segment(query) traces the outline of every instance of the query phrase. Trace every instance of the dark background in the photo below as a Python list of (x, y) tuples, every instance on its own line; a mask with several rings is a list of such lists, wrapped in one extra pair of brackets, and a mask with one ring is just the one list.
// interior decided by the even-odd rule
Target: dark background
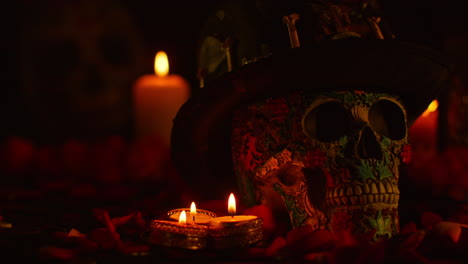
[[(213, 0), (193, 1), (148, 1), (120, 1), (136, 28), (135, 34), (140, 38), (139, 46), (133, 48), (142, 51), (143, 56), (139, 66), (139, 74), (134, 73), (135, 78), (141, 75), (152, 72), (154, 54), (159, 50), (163, 50), (168, 53), (171, 73), (180, 74), (189, 81), (195, 93), (198, 88), (197, 74), (197, 47), (198, 35), (203, 22), (213, 9), (217, 1)], [(467, 22), (465, 17), (466, 9), (462, 1), (407, 1), (399, 0), (397, 1), (380, 1), (392, 29), (398, 39), (425, 45), (442, 51), (453, 58), (461, 72), (466, 73), (466, 66)], [(35, 9), (36, 1), (20, 0), (7, 3), (3, 10), (2, 48), (3, 79), (0, 114), (2, 122), (1, 137), (16, 136), (21, 136), (37, 141), (51, 141), (40, 130), (41, 125), (35, 119), (36, 111), (24, 107), (29, 103), (24, 100), (24, 92), (20, 88), (20, 80), (27, 77), (18, 71), (21, 63), (18, 59), (18, 54), (24, 51), (18, 38), (21, 32), (21, 25), (28, 23), (35, 24), (25, 18), (21, 10), (27, 9), (42, 12)], [(114, 134), (119, 134), (132, 137), (132, 120), (126, 120), (124, 125), (114, 129), (106, 128), (98, 134), (102, 136)], [(69, 137), (77, 137), (81, 135), (64, 131), (55, 133), (54, 137), (63, 140)], [(41, 1), (41, 7), (54, 6), (54, 1)]]
[[(197, 88), (196, 71), (196, 49), (198, 32), (204, 19), (216, 1), (212, 0), (196, 1), (148, 1), (110, 1), (112, 6), (120, 5), (135, 30), (129, 38), (134, 36), (138, 38), (135, 45), (131, 47), (139, 56), (138, 66), (132, 65), (138, 71), (133, 71), (133, 80), (144, 74), (153, 73), (153, 64), (154, 56), (157, 51), (162, 50), (168, 54), (171, 74), (177, 74), (187, 79), (193, 89)], [(31, 102), (26, 100), (21, 80), (30, 77), (19, 70), (24, 62), (18, 59), (21, 52), (25, 51), (24, 44), (20, 39), (24, 26), (33, 28), (37, 21), (26, 17), (25, 12), (39, 13), (39, 19), (42, 20), (56, 12), (61, 12), (60, 8), (55, 8), (55, 1), (43, 1), (38, 5), (37, 1), (20, 0), (6, 3), (2, 17), (3, 25), (1, 46), (3, 51), (3, 79), (0, 114), (2, 122), (2, 127), (0, 135), (2, 139), (12, 136), (20, 136), (39, 143), (58, 143), (72, 137), (79, 138), (80, 134), (66, 131), (54, 133), (50, 127), (44, 128), (37, 119), (41, 98), (37, 99), (38, 104), (31, 107)], [(125, 125), (114, 128), (103, 128), (101, 132), (96, 129), (96, 137), (112, 136), (116, 134), (128, 137), (132, 137), (133, 122), (124, 121)], [(42, 44), (37, 43), (26, 43), (32, 47)], [(87, 134), (83, 137), (93, 140), (92, 135)], [(131, 91), (131, 83), (126, 83), (128, 91)], [(56, 141), (45, 134), (53, 134)], [(122, 29), (123, 34), (129, 34), (128, 30)], [(86, 1), (92, 3), (98, 3), (106, 1)], [(52, 100), (61, 100), (61, 98), (48, 98)], [(52, 14), (46, 14), (44, 10), (48, 10)], [(46, 89), (46, 87), (39, 87), (38, 89)], [(44, 12), (42, 18), (40, 12)], [(47, 60), (51, 58), (43, 58)]]
[[(165, 50), (169, 56), (170, 72), (185, 77), (191, 85), (193, 94), (197, 92), (197, 49), (199, 33), (205, 19), (214, 10), (215, 0), (182, 1), (178, 0), (104, 1), (83, 1), (89, 4), (102, 5), (110, 10), (120, 3), (124, 11), (124, 16), (133, 26), (133, 30), (118, 28), (113, 31), (123, 33), (124, 41), (133, 40), (131, 58), (135, 63), (122, 72), (126, 79), (117, 72), (109, 78), (116, 80), (123, 92), (122, 107), (101, 108), (97, 102), (81, 122), (86, 126), (79, 126), (80, 110), (61, 103), (68, 88), (53, 83), (66, 73), (67, 60), (74, 61), (75, 57), (37, 57), (25, 58), (25, 54), (33, 54), (49, 40), (35, 27), (43, 21), (52, 21), (63, 13), (58, 4), (80, 2), (53, 0), (18, 0), (1, 3), (1, 42), (2, 84), (0, 88), (0, 136), (1, 150), (0, 217), (17, 224), (23, 219), (24, 226), (30, 228), (32, 218), (37, 224), (62, 222), (72, 227), (90, 213), (90, 208), (118, 204), (117, 216), (127, 209), (165, 213), (165, 209), (187, 204), (194, 199), (190, 191), (199, 192), (197, 186), (184, 187), (168, 161), (168, 152), (153, 142), (134, 143), (131, 97), (131, 82), (143, 74), (153, 73), (153, 57), (158, 50)], [(443, 52), (455, 63), (455, 87), (458, 91), (453, 99), (460, 104), (454, 106), (458, 114), (452, 118), (458, 130), (454, 130), (461, 140), (455, 142), (464, 148), (435, 154), (433, 138), (423, 143), (418, 153), (428, 152), (431, 156), (414, 163), (413, 181), (401, 191), (408, 195), (399, 202), (407, 207), (401, 209), (402, 215), (409, 212), (410, 217), (402, 218), (402, 222), (416, 219), (424, 211), (444, 212), (459, 205), (454, 201), (466, 204), (467, 172), (467, 141), (468, 27), (466, 1), (452, 0), (381, 0), (381, 4), (396, 39), (424, 45)], [(93, 93), (106, 92), (111, 95), (114, 90), (102, 91), (92, 69), (90, 86), (97, 86), (80, 102), (86, 109), (88, 101), (94, 100)], [(450, 103), (448, 89), (443, 95), (441, 115), (444, 129), (448, 127), (447, 108)], [(29, 36), (25, 31), (44, 37), (39, 41), (21, 40), (20, 36)], [(83, 32), (62, 32), (86, 42)], [(38, 72), (19, 70), (34, 63)], [(438, 139), (447, 142), (449, 133), (445, 130)], [(93, 144), (71, 141), (72, 138), (90, 140)], [(71, 14), (87, 16), (82, 10), (71, 10)], [(28, 239), (19, 238), (16, 244), (21, 245)], [(10, 242), (7, 236), (0, 245), (6, 245)], [(51, 104), (57, 107), (54, 112), (47, 109)], [(45, 77), (41, 86), (36, 80)], [(24, 14), (32, 14), (40, 18), (31, 18)], [(455, 188), (455, 194), (448, 193)], [(116, 19), (114, 24), (122, 22)]]

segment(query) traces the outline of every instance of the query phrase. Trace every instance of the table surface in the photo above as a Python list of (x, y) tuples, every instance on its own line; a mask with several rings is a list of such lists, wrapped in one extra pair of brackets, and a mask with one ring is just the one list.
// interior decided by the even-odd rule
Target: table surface
[[(271, 244), (265, 243), (242, 249), (192, 251), (160, 247), (148, 244), (141, 232), (120, 233), (122, 241), (128, 244), (132, 244), (148, 247), (142, 253), (125, 254), (111, 247), (107, 249), (101, 245), (96, 250), (80, 251), (81, 246), (75, 243), (65, 243), (62, 236), (74, 229), (84, 234), (88, 235), (105, 227), (103, 223), (97, 220), (92, 211), (96, 208), (105, 208), (111, 218), (115, 218), (128, 215), (136, 211), (140, 212), (145, 220), (158, 219), (169, 209), (179, 207), (180, 201), (171, 201), (153, 186), (147, 190), (142, 186), (128, 186), (124, 188), (116, 186), (114, 191), (109, 185), (99, 191), (103, 191), (98, 195), (80, 196), (72, 195), (72, 190), (57, 188), (47, 190), (4, 185), (0, 189), (0, 254), (20, 262), (41, 263), (178, 263), (294, 263), (327, 263), (318, 261), (304, 261), (303, 254), (295, 255), (277, 255), (271, 258), (259, 253)], [(456, 263), (462, 263), (459, 250), (461, 245), (468, 253), (468, 227), (464, 231), (465, 240), (454, 250), (449, 248), (441, 258)], [(395, 238), (387, 246), (389, 250), (395, 245), (401, 245), (407, 237)], [(399, 261), (414, 261), (414, 263), (425, 263), (401, 255)], [(361, 250), (355, 249), (357, 254), (362, 254)], [(336, 263), (347, 263), (345, 259)]]

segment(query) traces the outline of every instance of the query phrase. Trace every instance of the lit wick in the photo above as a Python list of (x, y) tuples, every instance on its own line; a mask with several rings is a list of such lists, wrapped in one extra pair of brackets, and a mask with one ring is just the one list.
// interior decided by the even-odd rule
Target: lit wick
[(231, 193), (228, 200), (228, 214), (233, 218), (236, 213), (236, 205), (235, 198), (233, 194), (234, 193)]
[(190, 213), (192, 216), (192, 221), (195, 222), (195, 216), (197, 212), (196, 207), (194, 202), (192, 202), (190, 209)]

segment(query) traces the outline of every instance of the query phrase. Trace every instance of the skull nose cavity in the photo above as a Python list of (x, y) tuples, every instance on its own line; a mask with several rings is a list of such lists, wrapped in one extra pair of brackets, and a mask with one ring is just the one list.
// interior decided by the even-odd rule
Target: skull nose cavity
[(373, 132), (370, 128), (370, 127), (366, 126), (363, 130), (359, 139), (357, 146), (357, 153), (360, 159), (374, 159), (381, 160), (383, 156), (380, 145), (377, 140), (374, 133)]

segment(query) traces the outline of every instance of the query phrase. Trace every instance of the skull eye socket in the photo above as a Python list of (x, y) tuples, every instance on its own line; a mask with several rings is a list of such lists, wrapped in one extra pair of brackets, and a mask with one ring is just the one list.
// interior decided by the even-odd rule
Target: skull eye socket
[(320, 105), (308, 112), (304, 120), (304, 127), (307, 134), (312, 137), (324, 142), (329, 142), (337, 140), (348, 133), (350, 128), (350, 118), (345, 108), (337, 102), (328, 102)]
[(404, 138), (406, 134), (406, 129), (405, 118), (404, 113), (401, 107), (397, 104), (391, 101), (387, 100), (381, 100), (372, 105), (369, 111), (369, 121), (374, 130), (380, 134), (393, 140), (400, 140)]

